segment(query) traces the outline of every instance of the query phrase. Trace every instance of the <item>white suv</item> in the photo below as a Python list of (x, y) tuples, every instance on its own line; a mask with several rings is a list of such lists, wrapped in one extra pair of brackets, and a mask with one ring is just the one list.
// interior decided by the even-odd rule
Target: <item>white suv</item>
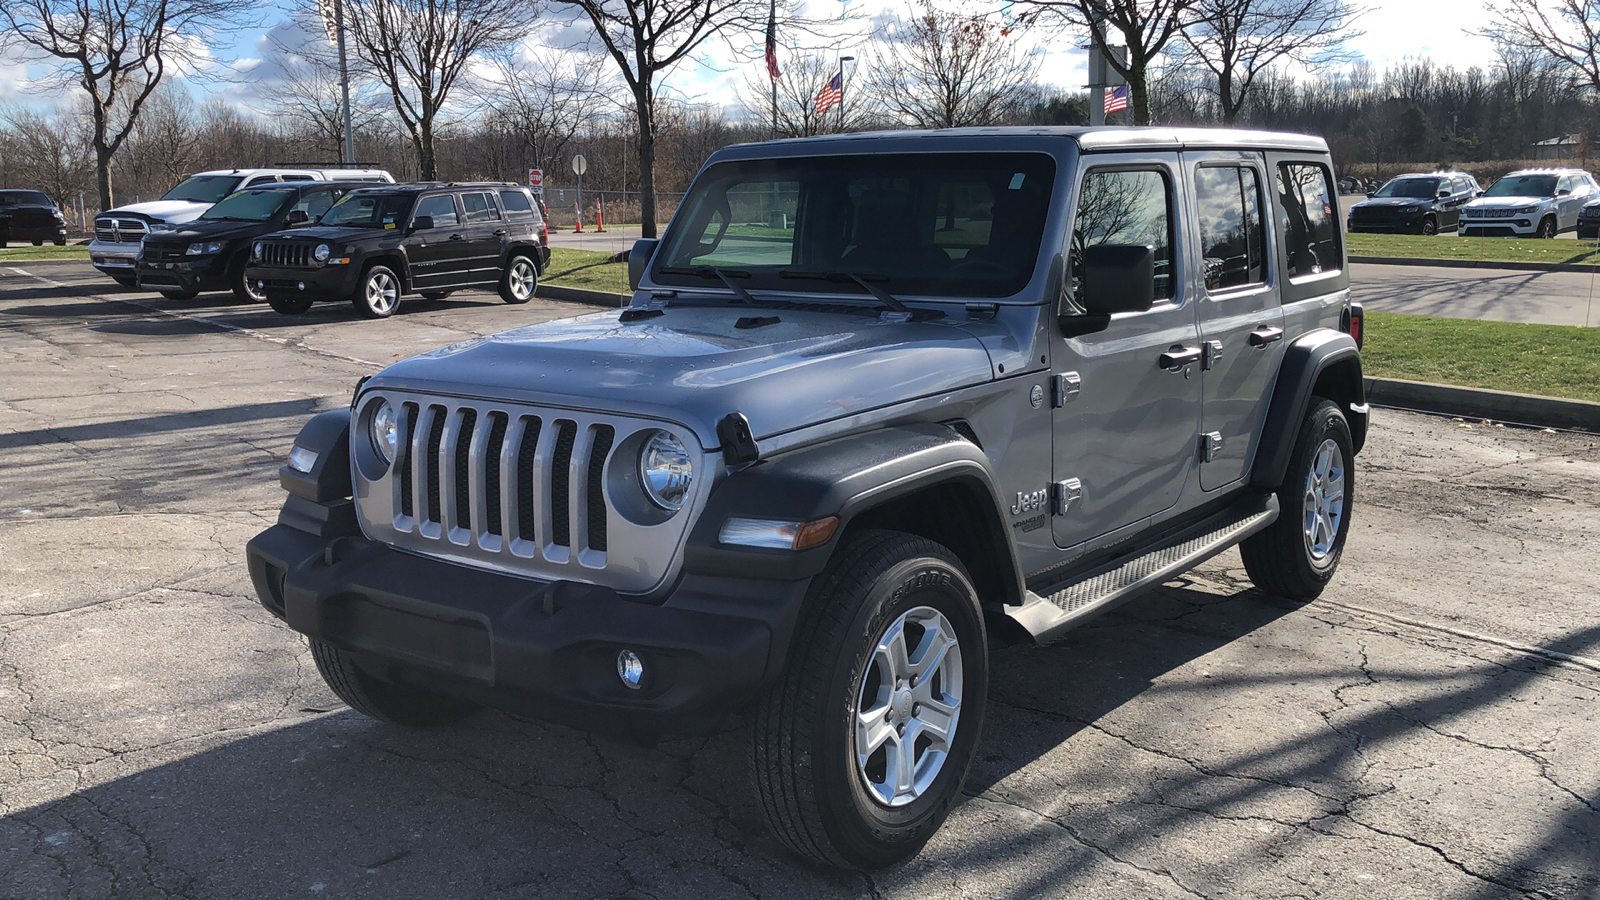
[(1465, 205), (1461, 213), (1459, 234), (1463, 236), (1531, 236), (1553, 239), (1558, 233), (1575, 229), (1580, 212), (1584, 205), (1600, 196), (1600, 187), (1588, 172), (1580, 169), (1550, 168), (1520, 170), (1502, 177), (1478, 198)]
[(100, 213), (95, 220), (95, 236), (89, 247), (91, 262), (96, 269), (127, 287), (136, 284), (136, 259), (145, 234), (169, 230), (195, 220), (219, 200), (239, 190), (271, 183), (306, 181), (370, 181), (376, 183), (394, 183), (394, 178), (386, 170), (365, 168), (266, 168), (219, 170), (199, 173), (191, 176), (169, 191), (159, 200), (120, 207)]

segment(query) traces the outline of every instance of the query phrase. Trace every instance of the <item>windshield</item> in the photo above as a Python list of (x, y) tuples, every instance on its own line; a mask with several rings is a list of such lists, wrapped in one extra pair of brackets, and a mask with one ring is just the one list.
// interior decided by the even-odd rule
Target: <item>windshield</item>
[(1439, 178), (1409, 178), (1407, 179), (1393, 179), (1373, 195), (1377, 198), (1435, 198), (1439, 187)]
[(1554, 175), (1513, 175), (1502, 178), (1484, 192), (1484, 196), (1495, 197), (1549, 197), (1555, 195), (1558, 178)]
[(201, 219), (210, 220), (265, 221), (272, 219), (294, 199), (296, 192), (292, 190), (264, 190), (252, 189), (230, 195), (202, 214)]
[(411, 205), (412, 194), (358, 194), (352, 193), (339, 200), (320, 219), (320, 225), (331, 226), (391, 229), (402, 223)]
[(654, 276), (660, 284), (705, 285), (711, 267), (739, 270), (742, 289), (872, 294), (847, 275), (871, 275), (870, 284), (890, 294), (1003, 297), (1018, 293), (1032, 278), (1056, 170), (1051, 156), (1035, 153), (945, 153), (941, 154), (886, 154), (753, 160), (717, 164), (700, 177), (675, 221), (664, 253), (658, 255)]
[(198, 202), (210, 204), (215, 203), (233, 192), (243, 179), (239, 176), (225, 175), (199, 175), (190, 177), (166, 193), (161, 199), (165, 200)]
[(53, 205), (47, 196), (41, 192), (35, 191), (0, 191), (0, 206), (7, 207), (30, 205), (49, 206)]

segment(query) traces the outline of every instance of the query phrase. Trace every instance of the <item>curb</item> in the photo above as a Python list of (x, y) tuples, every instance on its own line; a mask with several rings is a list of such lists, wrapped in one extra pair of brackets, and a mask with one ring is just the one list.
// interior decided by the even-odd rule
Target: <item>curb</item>
[(1352, 264), (1415, 266), (1446, 268), (1489, 269), (1516, 271), (1593, 273), (1600, 269), (1600, 264), (1570, 264), (1495, 262), (1486, 261), (1362, 256), (1348, 256), (1348, 262)]
[(536, 289), (536, 296), (542, 299), (582, 303), (619, 308), (627, 305), (631, 298), (630, 294), (623, 294), (540, 283)]
[(1380, 406), (1475, 419), (1487, 419), (1514, 424), (1600, 433), (1600, 403), (1391, 379), (1369, 377), (1365, 379), (1367, 401)]

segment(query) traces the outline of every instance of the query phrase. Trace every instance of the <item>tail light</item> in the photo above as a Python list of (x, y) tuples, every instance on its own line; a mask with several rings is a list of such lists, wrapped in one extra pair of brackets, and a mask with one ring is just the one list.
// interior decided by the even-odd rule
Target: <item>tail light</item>
[(1359, 348), (1363, 346), (1364, 332), (1364, 310), (1361, 303), (1352, 303), (1342, 316), (1341, 329), (1351, 336)]

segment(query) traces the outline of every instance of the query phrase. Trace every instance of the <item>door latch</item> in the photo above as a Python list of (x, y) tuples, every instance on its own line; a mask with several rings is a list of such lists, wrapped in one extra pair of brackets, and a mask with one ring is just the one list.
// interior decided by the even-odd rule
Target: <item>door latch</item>
[(1077, 399), (1081, 391), (1082, 378), (1077, 371), (1056, 374), (1053, 380), (1052, 405), (1056, 408), (1061, 408), (1066, 404)]
[(1203, 343), (1202, 370), (1210, 370), (1214, 368), (1223, 356), (1223, 345), (1221, 341), (1209, 340)]
[(1200, 435), (1201, 456), (1203, 462), (1212, 462), (1220, 455), (1223, 447), (1223, 439), (1220, 432), (1208, 432)]
[(1073, 505), (1081, 501), (1082, 497), (1082, 487), (1080, 479), (1070, 478), (1053, 484), (1053, 514), (1057, 516), (1063, 516), (1067, 514)]

